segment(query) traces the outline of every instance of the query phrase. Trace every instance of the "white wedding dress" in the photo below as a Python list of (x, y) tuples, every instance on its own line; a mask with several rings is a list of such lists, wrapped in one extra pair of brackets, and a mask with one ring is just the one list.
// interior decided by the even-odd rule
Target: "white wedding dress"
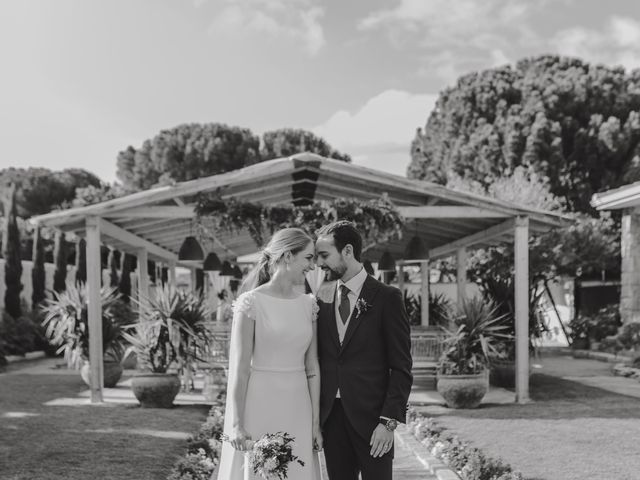
[[(234, 304), (234, 312), (239, 309), (255, 322), (254, 348), (246, 398), (244, 425), (254, 442), (267, 433), (285, 432), (294, 437), (293, 452), (304, 463), (304, 467), (295, 462), (289, 463), (288, 480), (321, 480), (318, 454), (312, 449), (312, 409), (304, 362), (305, 354), (312, 340), (312, 322), (316, 321), (318, 307), (313, 295), (301, 295), (294, 299), (281, 299), (253, 290), (240, 295)], [(236, 451), (228, 442), (223, 442), (221, 459), (216, 480), (258, 480), (249, 467), (243, 452)], [(229, 434), (231, 430), (230, 403), (228, 399), (225, 417), (224, 433)]]

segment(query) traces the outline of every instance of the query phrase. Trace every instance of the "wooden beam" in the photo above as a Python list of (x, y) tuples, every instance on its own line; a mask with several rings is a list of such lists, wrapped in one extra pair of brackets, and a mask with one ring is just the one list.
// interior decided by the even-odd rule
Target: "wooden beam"
[(430, 288), (429, 261), (428, 260), (420, 262), (421, 282), (421, 326), (429, 326), (429, 298)]
[(176, 261), (174, 260), (170, 260), (168, 264), (168, 283), (170, 287), (175, 289), (177, 287), (176, 274)]
[(103, 358), (102, 325), (101, 285), (100, 222), (99, 218), (93, 217), (86, 217), (86, 248), (87, 270), (88, 319), (90, 379), (91, 403), (103, 403)]
[(406, 218), (420, 218), (424, 219), (433, 218), (506, 218), (510, 216), (501, 211), (497, 211), (486, 208), (467, 206), (456, 206), (445, 205), (441, 206), (410, 206), (398, 207), (399, 213)]
[(149, 284), (148, 259), (148, 254), (146, 249), (143, 248), (138, 250), (137, 255), (137, 264), (138, 286), (138, 300), (143, 301), (149, 298)]
[(194, 218), (195, 216), (194, 208), (191, 206), (172, 206), (146, 206), (120, 210), (104, 214), (104, 218), (142, 218), (147, 219), (154, 218), (163, 219), (186, 218)]
[(529, 219), (525, 217), (517, 217), (515, 224), (514, 259), (515, 265), (515, 280), (514, 284), (515, 302), (516, 370), (516, 403), (527, 403), (529, 399), (529, 247), (528, 243), (529, 235)]
[(467, 269), (466, 270), (467, 262), (467, 252), (466, 248), (462, 247), (457, 250), (457, 272), (456, 276), (457, 284), (457, 304), (460, 309), (463, 302), (466, 298), (466, 291)]
[(98, 219), (100, 229), (101, 233), (130, 245), (133, 247), (142, 248), (146, 249), (150, 254), (163, 259), (176, 261), (178, 256), (174, 253), (144, 239), (128, 231), (123, 229), (104, 219)]
[(515, 218), (511, 218), (506, 221), (482, 231), (478, 232), (445, 245), (430, 250), (429, 255), (430, 259), (440, 258), (454, 253), (460, 248), (467, 247), (501, 236), (508, 230), (512, 230), (515, 225)]

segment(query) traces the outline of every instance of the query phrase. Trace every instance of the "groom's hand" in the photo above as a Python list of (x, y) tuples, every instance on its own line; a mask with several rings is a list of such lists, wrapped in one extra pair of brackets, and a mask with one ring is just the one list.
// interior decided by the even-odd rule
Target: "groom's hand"
[(381, 457), (390, 451), (394, 440), (394, 432), (389, 431), (384, 425), (378, 424), (373, 433), (370, 442), (371, 449), (370, 454), (373, 458)]

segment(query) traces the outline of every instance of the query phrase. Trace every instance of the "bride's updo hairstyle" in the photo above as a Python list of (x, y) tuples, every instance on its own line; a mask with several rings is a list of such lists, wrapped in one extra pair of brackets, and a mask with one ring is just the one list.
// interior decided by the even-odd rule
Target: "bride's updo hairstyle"
[(288, 251), (295, 255), (306, 248), (313, 240), (304, 230), (297, 228), (285, 228), (276, 232), (262, 251), (257, 264), (251, 272), (246, 277), (241, 287), (241, 292), (245, 292), (253, 289), (269, 281), (275, 269), (276, 265)]

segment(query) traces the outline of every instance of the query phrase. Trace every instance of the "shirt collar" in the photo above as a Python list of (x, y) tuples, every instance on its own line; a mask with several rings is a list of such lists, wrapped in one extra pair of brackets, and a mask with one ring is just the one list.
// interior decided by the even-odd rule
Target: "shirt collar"
[(348, 281), (344, 283), (340, 278), (338, 281), (338, 289), (343, 285), (347, 286), (350, 291), (359, 296), (359, 294), (368, 275), (366, 271), (363, 266), (358, 274), (357, 274)]

